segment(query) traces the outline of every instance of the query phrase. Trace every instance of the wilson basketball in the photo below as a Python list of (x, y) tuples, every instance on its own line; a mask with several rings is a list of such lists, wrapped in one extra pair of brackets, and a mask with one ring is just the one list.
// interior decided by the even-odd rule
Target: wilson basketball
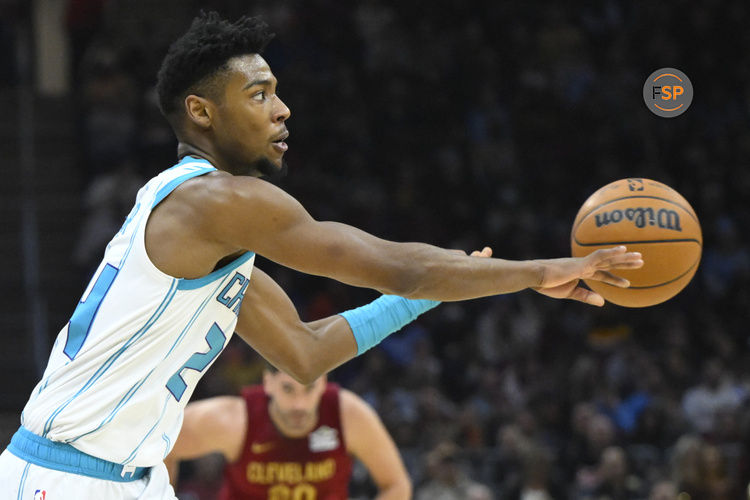
[(639, 269), (616, 271), (617, 274), (629, 280), (632, 286), (624, 289), (593, 280), (586, 280), (586, 284), (608, 301), (626, 307), (646, 307), (666, 301), (676, 295), (690, 282), (698, 267), (702, 250), (702, 235), (698, 218), (690, 205), (678, 192), (666, 185), (649, 179), (632, 178), (615, 181), (601, 188), (591, 195), (581, 207), (575, 219), (571, 235), (572, 256), (584, 256), (598, 249), (625, 245), (629, 251), (641, 252), (645, 264)]

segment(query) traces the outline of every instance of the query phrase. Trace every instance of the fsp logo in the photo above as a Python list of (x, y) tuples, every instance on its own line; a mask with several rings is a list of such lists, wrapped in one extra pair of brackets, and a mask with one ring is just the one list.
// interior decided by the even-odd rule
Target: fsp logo
[(647, 79), (643, 88), (643, 97), (647, 107), (656, 115), (669, 118), (678, 116), (686, 111), (693, 99), (693, 87), (688, 77), (682, 72), (674, 68), (662, 68), (652, 73)]

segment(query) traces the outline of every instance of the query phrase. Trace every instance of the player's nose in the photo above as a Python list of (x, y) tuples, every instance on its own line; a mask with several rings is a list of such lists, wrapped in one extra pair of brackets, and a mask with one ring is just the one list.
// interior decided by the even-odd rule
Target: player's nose
[(273, 114), (273, 118), (274, 122), (284, 122), (290, 117), (291, 113), (290, 109), (286, 105), (278, 96), (276, 96)]

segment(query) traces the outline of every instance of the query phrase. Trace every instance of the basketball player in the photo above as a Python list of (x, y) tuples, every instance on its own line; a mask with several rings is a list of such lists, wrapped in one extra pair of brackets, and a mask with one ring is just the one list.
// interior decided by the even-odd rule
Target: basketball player
[(172, 483), (177, 484), (178, 460), (195, 458), (214, 452), (220, 453), (226, 460), (223, 485), (219, 495), (220, 500), (265, 500), (279, 498), (314, 498), (334, 500), (347, 500), (352, 466), (351, 455), (360, 460), (368, 470), (379, 490), (378, 500), (405, 500), (411, 498), (411, 483), (395, 444), (375, 412), (361, 399), (353, 393), (326, 382), (325, 374), (309, 384), (302, 384), (268, 364), (263, 376), (263, 385), (245, 388), (240, 397), (216, 397), (188, 404), (185, 410), (182, 429), (172, 451), (166, 460)]
[[(532, 288), (545, 295), (603, 305), (603, 297), (578, 285), (580, 278), (599, 280), (620, 287), (629, 283), (610, 271), (642, 267), (641, 255), (619, 247), (596, 251), (585, 258), (515, 261), (467, 256), (426, 244), (389, 242), (347, 225), (314, 219), (294, 198), (261, 177), (282, 170), (290, 111), (276, 94), (276, 79), (260, 53), (271, 38), (266, 25), (255, 18), (243, 18), (232, 24), (213, 14), (197, 17), (187, 32), (171, 46), (159, 72), (157, 87), (161, 108), (179, 140), (178, 163), (147, 182), (137, 195), (133, 209), (106, 248), (102, 260), (71, 317), (56, 339), (43, 377), (33, 391), (21, 416), (21, 426), (0, 458), (0, 498), (30, 498), (37, 491), (51, 499), (74, 498), (78, 500), (174, 498), (162, 460), (168, 454), (180, 429), (183, 410), (198, 380), (236, 332), (271, 363), (305, 384), (371, 347), (441, 301), (456, 301)], [(332, 278), (353, 286), (368, 287), (386, 294), (365, 306), (308, 323), (301, 321), (289, 297), (266, 273), (252, 267), (256, 253), (297, 271)], [(489, 257), (491, 250), (486, 247), (478, 256)]]

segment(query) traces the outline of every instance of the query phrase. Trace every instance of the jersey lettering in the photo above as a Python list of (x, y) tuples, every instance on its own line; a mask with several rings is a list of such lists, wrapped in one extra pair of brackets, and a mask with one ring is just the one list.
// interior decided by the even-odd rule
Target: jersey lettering
[(177, 401), (179, 402), (188, 386), (182, 376), (183, 370), (190, 369), (202, 372), (218, 355), (222, 351), (226, 337), (222, 330), (214, 323), (206, 335), (206, 341), (209, 346), (209, 350), (204, 353), (194, 353), (182, 367), (171, 377), (166, 385), (167, 389), (170, 391)]
[(233, 312), (237, 315), (249, 283), (249, 279), (237, 271), (232, 278), (216, 297), (216, 300), (220, 303), (231, 309), (233, 308)]
[(63, 351), (68, 358), (72, 360), (81, 349), (104, 298), (109, 290), (117, 275), (119, 270), (110, 264), (106, 264), (94, 283), (87, 297), (81, 300), (75, 310), (69, 322), (67, 339)]

